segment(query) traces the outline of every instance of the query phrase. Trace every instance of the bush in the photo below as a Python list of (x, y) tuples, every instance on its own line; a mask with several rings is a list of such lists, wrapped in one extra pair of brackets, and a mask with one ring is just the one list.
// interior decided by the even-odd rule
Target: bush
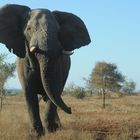
[(81, 87), (78, 86), (77, 88), (76, 86), (73, 92), (73, 96), (79, 99), (83, 99), (86, 95), (85, 89)]
[(63, 95), (69, 95), (77, 98), (78, 99), (83, 99), (86, 95), (87, 97), (87, 94), (85, 90), (85, 88), (78, 86), (72, 83), (73, 84), (68, 85), (63, 92)]

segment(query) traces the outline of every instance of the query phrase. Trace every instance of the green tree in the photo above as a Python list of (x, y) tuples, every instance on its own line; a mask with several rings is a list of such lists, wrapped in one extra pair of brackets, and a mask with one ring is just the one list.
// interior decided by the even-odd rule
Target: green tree
[(103, 108), (105, 108), (105, 96), (108, 90), (109, 91), (119, 91), (121, 89), (122, 85), (122, 84), (124, 81), (124, 77), (119, 71), (118, 73), (117, 65), (110, 63), (103, 62), (100, 62), (96, 63), (95, 68), (93, 68), (92, 73), (91, 73), (87, 84), (88, 84), (89, 87), (93, 87), (101, 93), (103, 97)]
[(2, 105), (3, 99), (5, 93), (4, 86), (7, 81), (9, 78), (14, 76), (14, 72), (16, 67), (15, 63), (9, 63), (5, 62), (6, 56), (8, 55), (4, 54), (0, 54), (0, 111), (2, 109)]
[(126, 80), (124, 83), (123, 88), (122, 88), (124, 92), (130, 95), (133, 93), (134, 93), (134, 91), (136, 87), (136, 83), (132, 80)]

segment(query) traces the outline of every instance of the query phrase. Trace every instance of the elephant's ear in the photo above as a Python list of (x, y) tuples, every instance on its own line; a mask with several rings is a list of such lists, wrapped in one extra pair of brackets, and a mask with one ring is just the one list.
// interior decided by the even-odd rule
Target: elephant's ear
[(25, 39), (23, 33), (23, 28), (25, 20), (27, 14), (30, 10), (31, 9), (25, 6), (10, 4), (8, 4), (0, 8), (0, 42), (6, 45), (6, 46), (11, 52), (11, 48), (15, 54), (20, 57), (24, 57), (25, 55)]
[(55, 16), (60, 26), (59, 38), (62, 45), (64, 49), (64, 50), (69, 51), (71, 51), (77, 48), (80, 48), (81, 47), (89, 44), (91, 40), (90, 41), (90, 37), (86, 27), (84, 23), (80, 18), (73, 14), (64, 12), (56, 11), (53, 12), (53, 13)]

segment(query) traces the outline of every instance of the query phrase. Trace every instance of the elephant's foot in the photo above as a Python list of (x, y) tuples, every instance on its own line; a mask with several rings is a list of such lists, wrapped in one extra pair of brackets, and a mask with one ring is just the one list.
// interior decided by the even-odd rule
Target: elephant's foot
[(31, 131), (31, 136), (32, 136), (38, 139), (45, 135), (45, 131), (46, 130), (42, 131), (39, 132), (34, 129)]
[(61, 126), (60, 122), (46, 122), (46, 128), (48, 131), (49, 132), (54, 132), (58, 130)]
[(36, 137), (40, 137), (44, 135), (45, 135), (45, 129), (41, 126), (34, 126), (33, 131), (33, 132)]

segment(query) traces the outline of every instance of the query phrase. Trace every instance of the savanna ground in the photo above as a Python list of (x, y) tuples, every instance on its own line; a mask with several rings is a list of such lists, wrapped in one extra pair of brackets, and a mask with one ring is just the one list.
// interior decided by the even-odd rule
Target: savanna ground
[[(102, 109), (102, 100), (95, 96), (91, 97), (87, 97), (84, 99), (77, 99), (73, 97), (63, 96), (64, 99), (67, 104), (72, 107), (73, 114), (69, 115), (59, 109), (59, 115), (61, 119), (62, 128), (55, 133), (47, 133), (40, 140), (94, 140), (136, 140), (140, 139), (140, 96), (127, 96), (120, 98), (112, 98), (106, 100), (106, 109)], [(24, 96), (18, 95), (16, 96), (6, 97), (4, 100), (3, 110), (0, 113), (0, 140), (36, 140), (36, 138), (32, 131), (24, 99)], [(40, 105), (42, 120), (44, 113), (45, 107), (45, 103), (41, 99)]]

